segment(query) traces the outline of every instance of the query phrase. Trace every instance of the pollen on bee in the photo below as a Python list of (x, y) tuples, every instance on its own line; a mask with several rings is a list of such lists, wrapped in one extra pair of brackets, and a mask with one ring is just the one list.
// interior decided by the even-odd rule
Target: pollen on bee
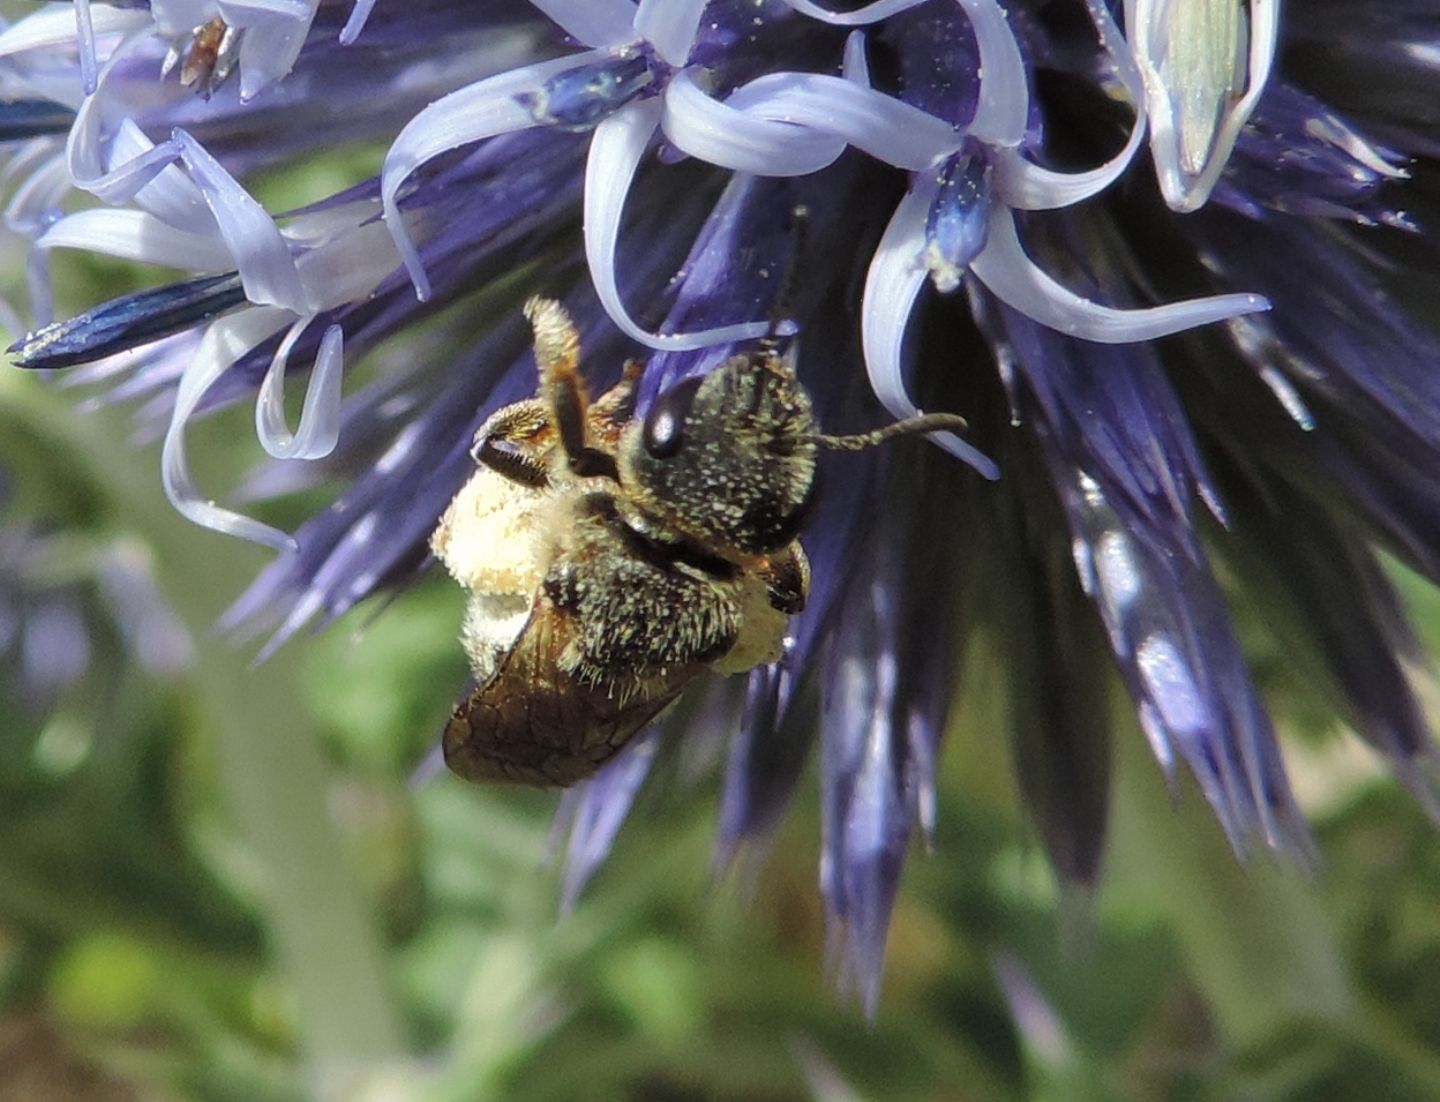
[(554, 300), (540, 297), (531, 297), (524, 306), (524, 314), (533, 327), (536, 359), (543, 372), (548, 369), (578, 370), (579, 352), (579, 337), (568, 314), (560, 303)]

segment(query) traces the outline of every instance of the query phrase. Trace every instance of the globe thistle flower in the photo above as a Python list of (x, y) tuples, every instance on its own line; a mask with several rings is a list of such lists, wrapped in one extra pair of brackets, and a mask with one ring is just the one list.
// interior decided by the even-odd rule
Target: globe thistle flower
[[(1435, 466), (1440, 409), (1432, 378), (1440, 347), (1421, 310), (1436, 255), (1424, 230), (1437, 131), (1424, 5), (1316, 0), (1292, 19), (1274, 1), (878, 0), (841, 12), (807, 0), (557, 0), (352, 6), (253, 4), (254, 24), (214, 26), (231, 8), (156, 3), (90, 11), (79, 39), (38, 15), (0, 36), (15, 123), (10, 226), (31, 240), (32, 270), (50, 248), (81, 245), (179, 269), (190, 276), (32, 332), (16, 349), (22, 366), (83, 368), (167, 422), (162, 478), (176, 507), (199, 523), (280, 549), (227, 619), (234, 629), (273, 629), (262, 654), (422, 571), (435, 521), (471, 469), (471, 437), (491, 409), (532, 393), (534, 368), (516, 303), (534, 289), (564, 299), (581, 332), (592, 384), (603, 386), (638, 347), (647, 354), (640, 403), (772, 331), (778, 311), (824, 425), (840, 432), (927, 407), (963, 411), (973, 431), (936, 449), (828, 458), (807, 540), (816, 584), (783, 663), (751, 674), (740, 702), (719, 693), (685, 737), (721, 728), (729, 740), (718, 843), (721, 864), (767, 841), (818, 741), (824, 828), (821, 871), (841, 976), (873, 1007), (890, 912), (907, 848), (934, 825), (936, 763), (964, 647), (984, 639), (1009, 671), (1011, 732), (1028, 807), (1060, 879), (1083, 889), (1099, 881), (1108, 797), (1109, 669), (1117, 671), (1166, 776), (1188, 768), (1239, 853), (1258, 843), (1303, 857), (1311, 846), (1219, 579), (1243, 585), (1323, 693), (1433, 812), (1433, 751), (1407, 672), (1420, 653), (1375, 549), (1440, 579)], [(288, 536), (209, 498), (188, 473), (183, 433), (201, 415), (254, 394), (259, 440), (275, 459), (239, 488), (245, 502), (339, 481), (333, 505)], [(257, 169), (381, 133), (389, 144), (378, 176), (299, 210), (272, 216), (245, 189)], [(658, 735), (645, 735), (566, 803), (573, 894), (605, 853), (656, 756)], [(165, 56), (231, 34), (240, 80), (206, 79), (207, 101), (164, 82)], [(306, 407), (294, 432), (282, 413), (286, 376), (309, 373)], [(345, 388), (344, 373), (364, 359), (374, 381)], [(107, 205), (66, 213), (77, 186)], [(810, 212), (803, 242), (792, 229), (797, 207)]]

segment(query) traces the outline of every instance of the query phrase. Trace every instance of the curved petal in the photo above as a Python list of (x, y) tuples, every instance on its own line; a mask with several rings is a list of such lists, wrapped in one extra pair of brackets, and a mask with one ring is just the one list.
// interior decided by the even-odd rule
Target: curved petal
[(575, 67), (610, 57), (607, 51), (595, 50), (505, 72), (450, 93), (425, 108), (403, 128), (387, 152), (381, 174), (381, 194), (385, 220), (421, 300), (429, 299), (430, 285), (417, 249), (398, 209), (398, 194), (405, 180), (417, 169), (440, 154), (485, 138), (535, 125), (532, 111), (518, 98), (526, 93), (538, 94), (547, 79)]
[(686, 64), (694, 42), (702, 14), (709, 0), (640, 0), (634, 16), (633, 25), (635, 32), (648, 41), (663, 61), (678, 68)]
[(786, 5), (799, 13), (833, 25), (844, 26), (857, 26), (877, 22), (926, 2), (926, 0), (874, 0), (860, 8), (846, 12), (831, 11), (809, 0), (782, 0)]
[[(925, 246), (926, 221), (938, 187), (932, 175), (920, 174), (898, 206), (878, 246), (869, 267), (862, 302), (862, 342), (867, 372), (876, 397), (897, 419), (918, 415), (919, 411), (909, 396), (903, 377), (903, 344), (909, 318), (928, 273), (919, 258)], [(951, 433), (936, 433), (930, 438), (990, 480), (999, 478), (999, 470), (995, 463), (968, 443)]]
[(750, 116), (708, 95), (696, 84), (692, 70), (676, 73), (666, 87), (660, 121), (668, 140), (681, 151), (717, 166), (759, 175), (778, 176), (804, 176), (828, 166), (844, 152), (846, 142), (827, 134), (813, 132), (789, 123)]
[(1073, 205), (1101, 192), (1120, 177), (1129, 166), (1144, 139), (1146, 128), (1144, 83), (1127, 45), (1103, 0), (1085, 0), (1101, 41), (1134, 105), (1135, 118), (1125, 145), (1116, 155), (1095, 169), (1076, 173), (1058, 172), (1037, 166), (1025, 158), (1016, 147), (995, 149), (997, 190), (1011, 208), (1031, 210), (1052, 209)]
[(263, 305), (278, 305), (297, 313), (306, 312), (307, 296), (290, 251), (274, 221), (261, 205), (194, 139), (183, 130), (172, 131), (171, 140), (188, 172), (215, 216), (219, 231), (233, 257), (251, 301)]
[(680, 334), (655, 335), (635, 324), (621, 300), (616, 273), (616, 249), (625, 200), (641, 159), (655, 131), (661, 110), (659, 100), (637, 100), (614, 114), (596, 127), (587, 161), (584, 191), (584, 241), (591, 277), (602, 304), (615, 325), (633, 339), (658, 350), (681, 351), (760, 337), (771, 330), (768, 320)]
[[(132, 200), (136, 205), (176, 228), (198, 234), (216, 234), (218, 228), (214, 217), (199, 190), (177, 164), (162, 169), (143, 187), (134, 193)], [(140, 157), (156, 147), (132, 119), (126, 118), (120, 124), (109, 145), (108, 158), (110, 164), (122, 164)]]
[[(0, 58), (38, 49), (72, 46), (76, 43), (78, 14), (58, 3), (40, 9), (8, 26), (0, 34)], [(102, 5), (89, 10), (87, 17), (92, 33), (124, 33), (151, 26), (151, 14), (143, 9), (122, 8), (110, 5)]]
[(100, 114), (96, 97), (91, 96), (82, 104), (67, 140), (67, 156), (71, 177), (77, 187), (89, 192), (106, 203), (117, 205), (129, 201), (162, 171), (179, 159), (179, 149), (169, 141), (152, 146), (145, 152), (113, 167), (106, 167), (100, 162), (98, 130), (94, 129)]
[(343, 370), (343, 331), (338, 324), (329, 326), (325, 332), (314, 362), (297, 430), (292, 435), (286, 422), (284, 403), (284, 381), (288, 357), (295, 343), (314, 317), (298, 319), (277, 348), (261, 385), (256, 405), (256, 432), (266, 451), (277, 459), (321, 459), (333, 451), (339, 435)]
[(180, 379), (175, 399), (175, 405), (162, 447), (162, 480), (167, 496), (178, 511), (197, 524), (275, 548), (291, 547), (294, 541), (282, 531), (214, 504), (196, 485), (186, 460), (184, 436), (186, 425), (213, 384), (228, 370), (234, 361), (285, 327), (294, 316), (289, 312), (276, 307), (256, 307), (211, 323)]
[(1010, 147), (1019, 145), (1025, 134), (1029, 119), (1029, 95), (1027, 71), (1016, 39), (1004, 11), (996, 0), (956, 0), (970, 20), (976, 36), (981, 65), (981, 79), (978, 106), (967, 132), (993, 146)]
[(35, 243), (39, 249), (70, 248), (83, 249), (137, 261), (196, 272), (222, 271), (234, 266), (229, 251), (216, 236), (195, 234), (175, 228), (144, 211), (98, 208), (73, 213), (53, 224)]
[(992, 210), (986, 246), (971, 264), (972, 273), (1001, 301), (1042, 324), (1073, 337), (1103, 343), (1123, 343), (1154, 339), (1225, 319), (1270, 308), (1263, 296), (1243, 293), (1212, 296), (1141, 309), (1121, 309), (1101, 305), (1071, 292), (1040, 270), (1025, 253), (1018, 238), (1013, 213), (998, 203)]
[(764, 119), (804, 127), (809, 131), (832, 135), (884, 162), (914, 170), (925, 168), (961, 147), (962, 135), (948, 123), (916, 107), (844, 77), (783, 71), (760, 77), (736, 90), (724, 105), (744, 113), (747, 119)]
[(634, 40), (633, 22), (636, 16), (635, 6), (628, 0), (530, 0), (531, 4), (553, 21), (568, 35), (586, 46), (597, 48), (618, 47)]
[(231, 26), (245, 30), (239, 44), (240, 80), (240, 99), (242, 103), (249, 101), (270, 85), (287, 75), (293, 68), (315, 15), (319, 0), (223, 0), (219, 5), (221, 14)]

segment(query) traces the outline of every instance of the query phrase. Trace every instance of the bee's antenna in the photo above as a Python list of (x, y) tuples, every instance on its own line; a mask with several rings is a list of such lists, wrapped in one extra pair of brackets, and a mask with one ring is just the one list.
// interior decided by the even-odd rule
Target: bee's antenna
[(875, 446), (901, 436), (944, 431), (964, 431), (969, 426), (965, 418), (957, 414), (935, 413), (918, 415), (867, 433), (841, 436), (814, 434), (803, 439), (834, 450), (856, 451)]
[(804, 204), (797, 204), (791, 211), (790, 229), (791, 233), (790, 252), (772, 305), (769, 330), (762, 339), (763, 343), (772, 347), (778, 344), (782, 338), (792, 335), (794, 323), (785, 317), (794, 305), (795, 293), (799, 284), (808, 233), (809, 209)]

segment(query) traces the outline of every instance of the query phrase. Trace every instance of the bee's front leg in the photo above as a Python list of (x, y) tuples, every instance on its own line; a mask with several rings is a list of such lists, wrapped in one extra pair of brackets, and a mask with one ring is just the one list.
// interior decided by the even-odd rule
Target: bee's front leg
[(583, 478), (601, 476), (618, 482), (618, 468), (612, 455), (589, 444), (586, 426), (586, 411), (588, 404), (577, 372), (556, 378), (548, 392), (552, 403), (552, 413), (570, 468), (576, 476)]
[(588, 437), (587, 422), (590, 399), (579, 365), (579, 339), (572, 322), (559, 303), (552, 300), (532, 298), (524, 308), (535, 334), (535, 351), (540, 378), (539, 398), (545, 405), (557, 431), (571, 470), (579, 477), (601, 476), (618, 480), (618, 473), (613, 456), (592, 445)]
[(617, 427), (622, 426), (633, 415), (639, 381), (644, 374), (644, 363), (636, 358), (625, 361), (620, 379), (613, 387), (595, 400), (590, 410), (592, 423), (599, 419)]
[(811, 570), (808, 558), (798, 541), (793, 541), (790, 545), (766, 560), (757, 568), (757, 572), (766, 584), (767, 596), (772, 608), (787, 615), (797, 614), (804, 609), (810, 589)]
[(514, 482), (537, 489), (549, 486), (549, 468), (545, 449), (535, 441), (550, 425), (544, 405), (533, 399), (503, 407), (488, 418), (476, 434), (470, 455), (477, 464), (491, 469)]

